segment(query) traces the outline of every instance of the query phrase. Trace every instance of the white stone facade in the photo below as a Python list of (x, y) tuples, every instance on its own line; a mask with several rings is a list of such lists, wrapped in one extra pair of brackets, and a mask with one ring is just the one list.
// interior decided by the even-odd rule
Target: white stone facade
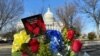
[[(50, 9), (49, 7), (47, 11), (44, 15), (43, 18), (46, 25), (46, 29), (49, 30), (57, 30), (61, 32), (61, 30), (63, 27), (63, 23), (61, 22), (58, 22), (54, 20), (54, 18), (53, 14), (50, 10)], [(60, 25), (57, 24), (59, 23)]]
[(20, 28), (24, 28), (24, 26), (22, 22), (23, 21), (19, 21), (18, 23), (17, 21), (16, 28), (19, 29)]
[[(50, 8), (48, 8), (47, 12), (43, 15), (43, 19), (45, 23), (47, 31), (48, 30), (57, 30), (61, 32), (61, 29), (64, 27), (62, 22), (59, 21), (59, 22), (58, 22), (54, 20), (54, 16), (52, 12), (51, 13)], [(19, 21), (16, 26), (18, 28), (23, 28), (24, 27), (22, 22), (20, 21)], [(59, 23), (59, 25), (57, 24)]]

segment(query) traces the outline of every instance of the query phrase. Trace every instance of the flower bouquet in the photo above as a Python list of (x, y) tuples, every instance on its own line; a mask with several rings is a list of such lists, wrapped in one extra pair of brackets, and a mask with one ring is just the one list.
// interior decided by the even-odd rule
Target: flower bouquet
[(22, 19), (22, 21), (25, 27), (25, 30), (23, 30), (18, 33), (14, 34), (14, 39), (12, 47), (12, 56), (76, 56), (77, 53), (81, 50), (82, 44), (80, 40), (76, 39), (75, 38), (75, 30), (71, 29), (64, 28), (63, 27), (62, 32), (60, 32), (56, 30), (50, 30), (46, 29), (45, 24), (43, 20), (41, 15), (39, 15), (41, 14), (29, 17)]

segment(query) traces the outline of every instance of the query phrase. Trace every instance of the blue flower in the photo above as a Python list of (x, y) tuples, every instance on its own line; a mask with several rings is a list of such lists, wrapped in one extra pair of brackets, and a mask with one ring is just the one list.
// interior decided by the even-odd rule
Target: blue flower
[(50, 47), (51, 51), (53, 51), (55, 53), (59, 52), (62, 48), (62, 36), (60, 32), (56, 30), (47, 30), (46, 34), (48, 39), (50, 40)]

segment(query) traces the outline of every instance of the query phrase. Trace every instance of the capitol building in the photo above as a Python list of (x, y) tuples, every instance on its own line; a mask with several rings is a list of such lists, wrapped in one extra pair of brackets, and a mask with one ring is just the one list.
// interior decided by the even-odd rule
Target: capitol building
[(59, 22), (55, 20), (55, 18), (53, 14), (50, 9), (49, 7), (47, 10), (47, 11), (43, 16), (44, 21), (46, 25), (46, 29), (49, 30), (57, 30), (61, 32), (61, 31), (64, 26), (62, 22), (60, 20)]
[[(46, 12), (45, 14), (44, 12), (43, 19), (45, 23), (47, 31), (48, 30), (57, 30), (61, 32), (61, 31), (64, 26), (62, 22), (60, 20), (59, 22), (55, 20), (55, 18), (53, 14), (50, 9), (49, 7)], [(22, 22), (21, 21), (17, 23), (17, 28), (21, 28), (19, 27), (23, 28), (24, 27)]]

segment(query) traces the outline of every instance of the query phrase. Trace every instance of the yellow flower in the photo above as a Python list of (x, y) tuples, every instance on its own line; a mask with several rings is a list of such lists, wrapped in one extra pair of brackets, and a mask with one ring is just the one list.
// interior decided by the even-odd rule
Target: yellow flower
[(30, 39), (30, 36), (26, 34), (26, 31), (25, 30), (21, 30), (23, 31), (19, 31), (21, 32), (19, 33), (14, 34), (14, 39), (12, 47), (12, 53), (17, 51), (20, 50), (22, 44), (24, 43), (28, 43)]
[(64, 40), (65, 43), (67, 41), (66, 36), (67, 38), (67, 28), (65, 26), (62, 30), (62, 36)]

